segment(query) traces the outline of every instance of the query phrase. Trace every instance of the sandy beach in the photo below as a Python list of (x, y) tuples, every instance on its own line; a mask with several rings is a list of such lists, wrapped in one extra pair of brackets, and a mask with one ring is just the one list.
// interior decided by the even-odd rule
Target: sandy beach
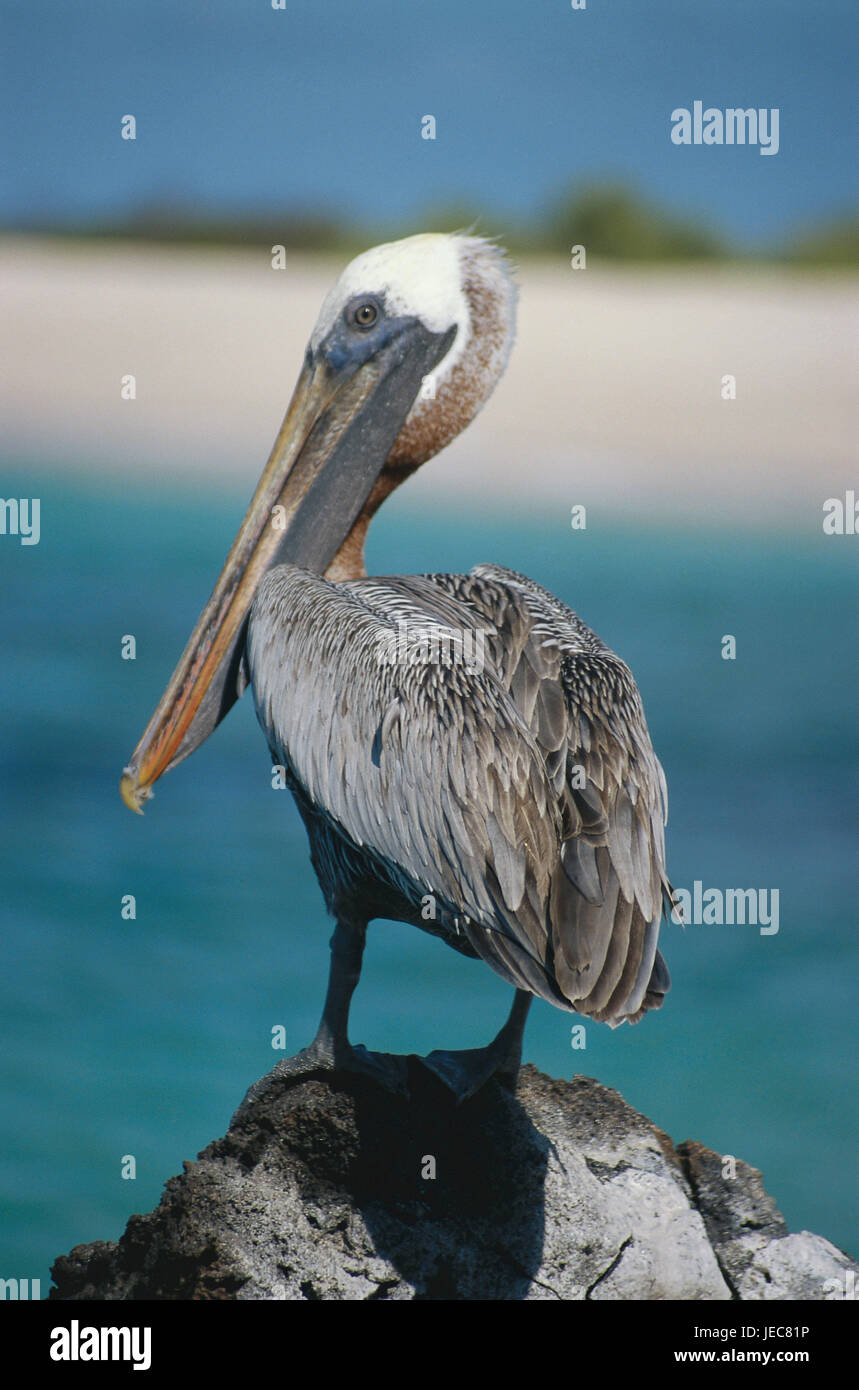
[[(412, 505), (428, 505), (456, 494), (486, 507), (522, 504), (568, 511), (573, 504), (672, 520), (717, 514), (727, 520), (754, 524), (815, 523), (824, 499), (856, 484), (852, 468), (857, 421), (855, 398), (857, 280), (763, 268), (640, 269), (593, 264), (584, 271), (528, 260), (517, 269), (521, 289), (518, 340), (505, 380), (470, 431), (409, 485)], [(198, 481), (231, 478), (251, 492), (278, 427), (323, 295), (340, 268), (337, 261), (288, 253), (286, 269), (274, 272), (267, 252), (170, 249), (134, 244), (8, 239), (0, 245), (2, 389), (6, 463)], [(136, 377), (136, 400), (122, 400), (119, 383), (127, 372)], [(736, 377), (736, 400), (722, 399), (724, 375)]]

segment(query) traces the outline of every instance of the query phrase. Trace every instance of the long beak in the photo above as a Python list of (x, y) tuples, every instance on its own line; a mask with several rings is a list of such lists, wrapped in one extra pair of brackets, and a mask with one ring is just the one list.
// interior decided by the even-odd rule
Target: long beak
[(411, 319), (393, 325), (383, 350), (363, 360), (352, 360), (340, 353), (309, 353), (260, 482), (213, 592), (196, 625), (166, 689), (120, 780), (120, 792), (126, 805), (139, 814), (154, 782), (197, 748), (222, 719), (248, 684), (244, 655), (247, 618), (262, 576), (275, 564), (287, 561), (324, 573), (361, 512), (420, 387), (421, 380), (447, 348), (440, 335), (429, 335)]

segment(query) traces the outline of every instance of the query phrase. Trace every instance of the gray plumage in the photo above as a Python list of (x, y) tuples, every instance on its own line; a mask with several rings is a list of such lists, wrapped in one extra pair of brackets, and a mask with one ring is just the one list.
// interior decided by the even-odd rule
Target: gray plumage
[[(573, 612), (540, 586), (508, 569), (482, 564), (469, 574), (368, 578), (333, 583), (295, 566), (277, 566), (263, 578), (251, 611), (246, 652), (257, 711), (275, 760), (283, 765), (309, 834), (312, 859), (329, 909), (338, 920), (362, 925), (378, 915), (411, 922), (470, 956), (479, 956), (508, 982), (563, 1008), (615, 1025), (661, 1005), (670, 977), (656, 946), (664, 901), (671, 902), (663, 849), (667, 799), (664, 774), (652, 748), (639, 695), (629, 669)], [(396, 644), (403, 630), (458, 634), (430, 660), (402, 661)], [(483, 664), (474, 659), (482, 632)]]

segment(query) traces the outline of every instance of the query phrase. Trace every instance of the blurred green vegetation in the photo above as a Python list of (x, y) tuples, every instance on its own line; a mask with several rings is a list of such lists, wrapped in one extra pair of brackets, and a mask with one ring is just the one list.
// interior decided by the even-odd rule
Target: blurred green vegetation
[(529, 223), (511, 224), (508, 218), (479, 212), (465, 200), (427, 207), (421, 213), (396, 223), (359, 224), (330, 210), (322, 211), (300, 208), (262, 210), (238, 216), (225, 216), (173, 202), (148, 203), (117, 222), (101, 224), (7, 226), (4, 230), (77, 237), (145, 240), (163, 243), (233, 246), (282, 244), (289, 250), (354, 254), (368, 246), (426, 229), (444, 231), (471, 228), (485, 235), (501, 234), (505, 246), (515, 255), (570, 256), (572, 246), (583, 245), (589, 258), (626, 262), (738, 261), (787, 263), (823, 267), (854, 267), (859, 265), (859, 214), (848, 212), (821, 224), (787, 232), (781, 240), (768, 246), (744, 246), (731, 241), (721, 230), (669, 210), (630, 186), (617, 183), (585, 183), (557, 198)]
[(859, 215), (847, 213), (824, 226), (813, 228), (793, 238), (784, 251), (784, 258), (795, 262), (833, 267), (856, 266), (859, 261)]
[(568, 251), (575, 244), (584, 245), (589, 256), (618, 260), (659, 261), (723, 258), (734, 253), (718, 233), (690, 220), (677, 217), (624, 186), (586, 185), (557, 201), (546, 217), (543, 233), (548, 249)]

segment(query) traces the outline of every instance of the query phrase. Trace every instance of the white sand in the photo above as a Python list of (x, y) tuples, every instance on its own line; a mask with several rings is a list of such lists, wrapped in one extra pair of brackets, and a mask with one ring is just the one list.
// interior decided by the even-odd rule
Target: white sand
[[(768, 524), (819, 517), (822, 500), (855, 485), (857, 279), (769, 270), (706, 269), (649, 271), (592, 266), (585, 271), (528, 261), (520, 267), (521, 304), (518, 340), (508, 374), (484, 412), (461, 440), (408, 485), (413, 505), (448, 505), (455, 492), (490, 508), (520, 504), (568, 512), (571, 504), (676, 517), (709, 515)], [(282, 417), (322, 296), (336, 273), (337, 263), (295, 254), (284, 271), (274, 272), (265, 253), (154, 249), (146, 246), (8, 240), (0, 245), (0, 335), (5, 457), (82, 470), (194, 479), (235, 478), (251, 493)], [(135, 374), (138, 399), (122, 401), (119, 378)], [(736, 375), (737, 400), (721, 400), (721, 377)]]

